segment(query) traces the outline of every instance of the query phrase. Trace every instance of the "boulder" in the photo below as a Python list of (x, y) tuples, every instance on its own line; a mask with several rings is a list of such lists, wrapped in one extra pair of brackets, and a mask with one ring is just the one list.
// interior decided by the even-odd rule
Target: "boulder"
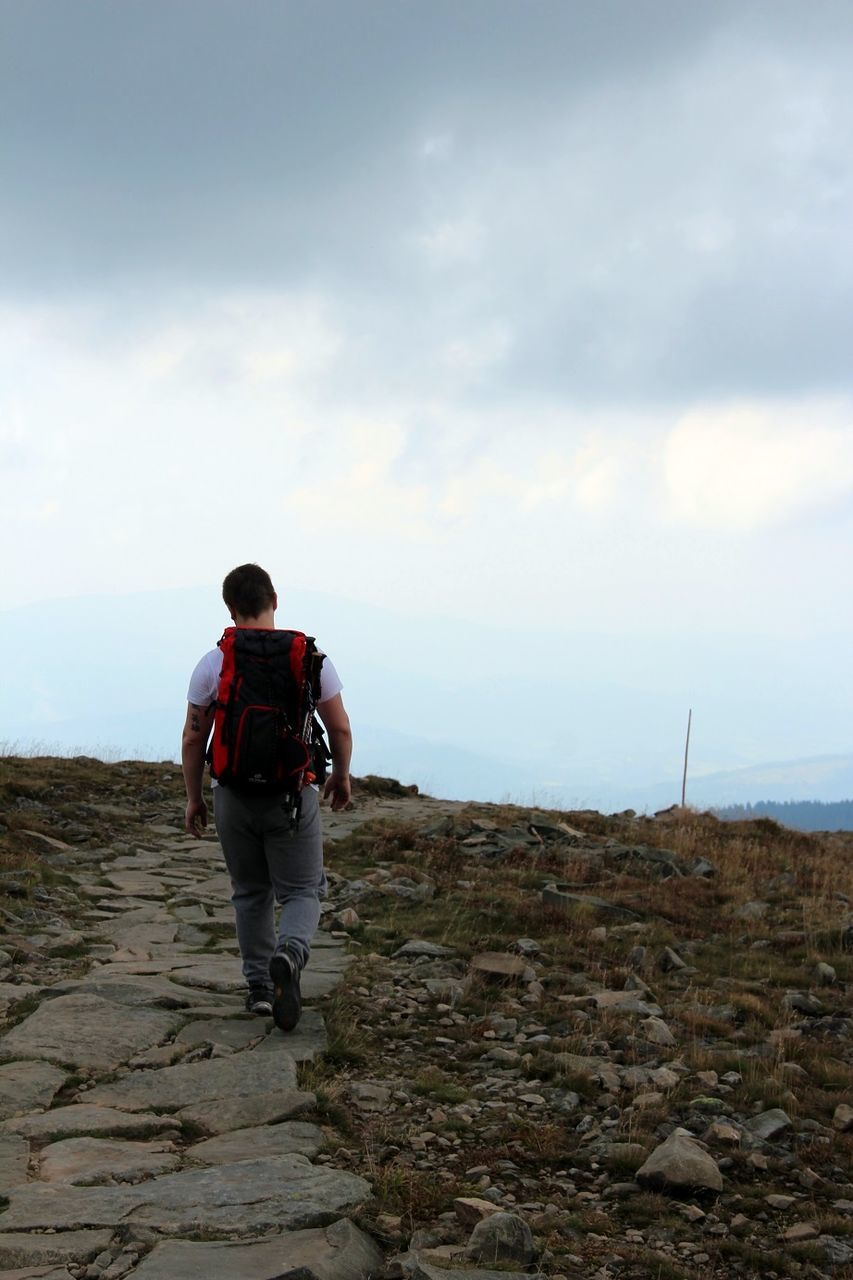
[(664, 1047), (673, 1047), (677, 1042), (671, 1030), (663, 1020), (655, 1016), (650, 1016), (642, 1021), (639, 1025), (642, 1030), (644, 1038), (651, 1043)]
[(453, 1209), (462, 1225), (472, 1227), (485, 1218), (499, 1212), (499, 1207), (490, 1201), (475, 1197), (459, 1197), (453, 1201)]
[(637, 1172), (636, 1177), (641, 1184), (666, 1192), (676, 1193), (703, 1192), (721, 1192), (723, 1184), (722, 1176), (715, 1161), (685, 1128), (677, 1128), (668, 1138), (655, 1149)]
[(501, 1263), (511, 1262), (526, 1266), (535, 1261), (536, 1251), (531, 1230), (522, 1217), (514, 1213), (498, 1212), (484, 1218), (475, 1225), (468, 1242), (467, 1253), (473, 1260), (493, 1265)]
[(845, 1103), (840, 1103), (835, 1110), (832, 1119), (832, 1126), (836, 1131), (844, 1133), (849, 1132), (853, 1129), (853, 1106)]
[(779, 1108), (772, 1108), (752, 1117), (744, 1123), (744, 1129), (754, 1136), (766, 1141), (774, 1139), (791, 1127), (791, 1121), (787, 1114)]

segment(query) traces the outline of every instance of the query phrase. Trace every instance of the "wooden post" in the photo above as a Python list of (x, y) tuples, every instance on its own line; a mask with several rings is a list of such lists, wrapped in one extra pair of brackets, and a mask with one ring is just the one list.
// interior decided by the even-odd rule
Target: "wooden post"
[(687, 732), (685, 745), (684, 762), (681, 802), (682, 809), (686, 806), (686, 788), (690, 735), (692, 715), (692, 707), (688, 714)]

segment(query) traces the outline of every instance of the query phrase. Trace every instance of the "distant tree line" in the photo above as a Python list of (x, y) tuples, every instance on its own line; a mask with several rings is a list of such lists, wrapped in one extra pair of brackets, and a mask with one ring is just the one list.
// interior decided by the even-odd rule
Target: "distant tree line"
[(733, 804), (711, 810), (718, 818), (729, 821), (744, 820), (763, 817), (771, 818), (788, 827), (804, 831), (826, 831), (853, 830), (853, 799), (835, 802), (805, 801), (763, 801), (745, 804)]

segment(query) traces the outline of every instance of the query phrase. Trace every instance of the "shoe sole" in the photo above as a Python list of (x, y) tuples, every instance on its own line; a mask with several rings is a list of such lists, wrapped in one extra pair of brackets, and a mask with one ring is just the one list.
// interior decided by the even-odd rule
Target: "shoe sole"
[(270, 975), (274, 985), (274, 997), (272, 1008), (274, 1023), (283, 1031), (293, 1030), (299, 1021), (301, 1014), (301, 998), (298, 979), (294, 977), (290, 964), (283, 956), (274, 956), (270, 963)]

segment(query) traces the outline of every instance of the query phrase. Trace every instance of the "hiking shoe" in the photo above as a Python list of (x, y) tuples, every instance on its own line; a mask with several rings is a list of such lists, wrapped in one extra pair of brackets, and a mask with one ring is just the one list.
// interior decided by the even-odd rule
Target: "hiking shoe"
[(255, 987), (250, 989), (245, 1002), (245, 1007), (248, 1012), (256, 1014), (269, 1016), (273, 1012), (272, 999), (272, 994), (268, 989)]
[(283, 1031), (289, 1031), (295, 1028), (301, 1015), (300, 969), (296, 958), (290, 950), (285, 947), (274, 955), (270, 963), (270, 974), (274, 987), (272, 1013), (275, 1024)]

